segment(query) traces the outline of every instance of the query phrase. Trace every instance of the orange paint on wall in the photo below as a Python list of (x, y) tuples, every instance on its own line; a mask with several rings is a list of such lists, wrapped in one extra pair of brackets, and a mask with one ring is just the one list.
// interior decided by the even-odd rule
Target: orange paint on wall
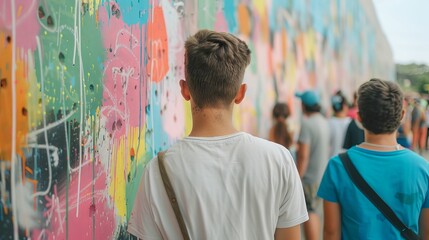
[(239, 30), (241, 33), (247, 36), (250, 36), (251, 32), (251, 20), (247, 6), (243, 4), (239, 4), (237, 8), (238, 8), (238, 14)]
[(260, 21), (261, 26), (261, 30), (262, 38), (264, 42), (269, 42), (270, 37), (269, 22), (268, 16), (266, 12), (264, 12), (264, 14), (260, 16), (261, 23)]
[[(0, 159), (10, 161), (12, 152), (12, 72), (12, 43), (10, 34), (0, 32), (0, 79), (1, 83), (0, 90)], [(20, 53), (17, 49), (16, 56), (16, 110), (16, 148), (17, 154), (24, 158), (24, 155), (22, 149), (26, 143), (26, 137), (28, 130), (28, 123), (27, 96), (28, 89), (26, 79), (26, 67), (25, 62), (19, 59)]]
[(287, 44), (288, 44), (287, 40), (287, 36), (286, 29), (284, 28), (282, 28), (281, 33), (281, 41), (282, 51), (282, 55), (283, 59), (286, 59), (287, 55)]
[(161, 7), (154, 7), (152, 14), (151, 21), (149, 21), (147, 31), (147, 46), (148, 59), (147, 72), (151, 80), (155, 82), (160, 82), (164, 77), (167, 73), (169, 69), (168, 54), (168, 42), (166, 28), (163, 11)]

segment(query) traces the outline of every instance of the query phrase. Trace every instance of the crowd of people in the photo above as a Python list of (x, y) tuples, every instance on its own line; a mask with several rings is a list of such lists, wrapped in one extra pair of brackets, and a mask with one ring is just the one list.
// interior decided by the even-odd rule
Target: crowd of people
[[(398, 120), (398, 124), (391, 129), (385, 130), (379, 130), (379, 135), (387, 133), (394, 138), (391, 145), (385, 145), (375, 144), (365, 140), (373, 134), (374, 130), (370, 131), (368, 127), (363, 127), (358, 110), (358, 93), (353, 94), (353, 101), (350, 105), (342, 91), (337, 91), (331, 98), (332, 116), (328, 117), (322, 114), (320, 103), (320, 99), (317, 92), (310, 90), (296, 96), (301, 99), (303, 116), (298, 137), (295, 141), (288, 141), (288, 145), (271, 137), (269, 139), (288, 148), (293, 144), (297, 143), (296, 160), (297, 168), (302, 180), (307, 209), (309, 214), (309, 221), (303, 224), (304, 233), (307, 239), (319, 239), (321, 235), (320, 218), (323, 209), (320, 203), (322, 197), (328, 205), (325, 216), (328, 232), (340, 229), (338, 224), (329, 226), (332, 221), (332, 206), (329, 202), (339, 203), (339, 192), (349, 188), (340, 184), (348, 176), (338, 176), (341, 172), (331, 169), (339, 166), (328, 166), (328, 160), (331, 159), (330, 164), (339, 161), (339, 154), (346, 151), (354, 156), (354, 151), (367, 148), (378, 151), (377, 155), (383, 153), (386, 147), (394, 150), (411, 149), (418, 153), (428, 149), (427, 143), (429, 127), (429, 121), (426, 121), (429, 111), (426, 101), (421, 99), (405, 97), (400, 101), (401, 105), (397, 104), (396, 109), (403, 110), (403, 114), (395, 117), (388, 114), (390, 110), (395, 111), (393, 107), (388, 111), (381, 113), (377, 121), (375, 114), (369, 119), (375, 122), (373, 126), (383, 126), (386, 121)], [(276, 109), (279, 105), (289, 110), (287, 103), (276, 103), (273, 109), (273, 116), (276, 126), (280, 125), (279, 120), (283, 124), (282, 129), (288, 129), (287, 118), (291, 113), (290, 112), (281, 119), (276, 117)], [(401, 153), (399, 159), (395, 161), (401, 163), (398, 167), (387, 174), (398, 174), (401, 167), (407, 166), (407, 161), (411, 161), (415, 155), (405, 156)], [(375, 99), (366, 106), (376, 112), (389, 108), (387, 103), (382, 103), (380, 99)], [(399, 100), (402, 96), (399, 87), (395, 84), (375, 79), (370, 81), (382, 85), (386, 85), (397, 91)], [(368, 165), (363, 164), (362, 171), (369, 175), (374, 174), (374, 180), (381, 169), (377, 171), (366, 169), (372, 165), (368, 162)], [(340, 200), (347, 204), (351, 203), (355, 195), (351, 194)], [(344, 231), (342, 239), (350, 239), (357, 233)], [(372, 161), (375, 157), (359, 156), (360, 161)], [(382, 91), (382, 86), (380, 90), (371, 92), (375, 96), (390, 93)], [(404, 175), (403, 181), (409, 183), (408, 178), (412, 179), (414, 175)], [(390, 94), (384, 101), (394, 101), (394, 95)], [(274, 135), (277, 128), (273, 127), (270, 130), (270, 136)], [(389, 158), (395, 159), (388, 148)], [(391, 197), (398, 196), (398, 192), (389, 194)], [(338, 206), (333, 205), (336, 209), (337, 214), (341, 211)], [(321, 186), (322, 175), (325, 171), (324, 182)], [(386, 188), (388, 184), (377, 187), (381, 189)], [(325, 239), (338, 239), (328, 237), (331, 235), (325, 235)], [(370, 136), (365, 137), (365, 128)], [(419, 211), (414, 215), (419, 219)], [(381, 230), (385, 231), (384, 226), (379, 226)], [(360, 228), (365, 225), (359, 221)], [(292, 134), (288, 139), (294, 139)], [(334, 181), (331, 175), (336, 175)], [(390, 175), (391, 179), (397, 175)], [(381, 238), (386, 235), (377, 235)], [(313, 179), (309, 181), (308, 176)], [(378, 211), (371, 208), (376, 213)], [(369, 224), (373, 222), (365, 221)], [(393, 190), (395, 186), (391, 186)]]
[[(423, 148), (425, 118), (420, 106), (405, 99), (398, 85), (390, 81), (372, 79), (362, 84), (354, 96), (353, 104), (349, 105), (342, 91), (336, 92), (331, 99), (333, 115), (329, 118), (323, 114), (319, 93), (310, 90), (295, 94), (301, 101), (303, 115), (299, 130), (295, 134), (287, 124), (291, 113), (287, 103), (277, 103), (273, 108), (274, 123), (267, 140), (239, 131), (234, 127), (232, 118), (234, 105), (242, 103), (248, 86), (243, 83), (244, 72), (250, 61), (250, 50), (245, 42), (230, 34), (206, 30), (201, 30), (188, 38), (185, 44), (185, 79), (180, 80), (181, 94), (185, 100), (190, 102), (193, 127), (190, 134), (154, 158), (146, 165), (128, 224), (128, 232), (141, 239), (300, 239), (302, 228), (307, 240), (318, 239), (323, 235), (323, 239), (429, 239), (429, 163), (415, 151)], [(375, 193), (367, 194), (362, 179)], [(372, 200), (378, 194), (382, 202)], [(389, 207), (390, 212), (381, 207), (382, 203)], [(296, 151), (288, 151), (296, 144)], [(411, 113), (408, 108), (409, 104), (413, 104)], [(402, 141), (410, 143), (407, 147)]]

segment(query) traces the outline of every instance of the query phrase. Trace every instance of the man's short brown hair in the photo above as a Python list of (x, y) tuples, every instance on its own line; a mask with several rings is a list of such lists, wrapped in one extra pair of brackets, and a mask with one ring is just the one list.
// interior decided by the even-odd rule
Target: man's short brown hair
[(234, 36), (232, 34), (207, 30), (201, 30), (194, 35), (189, 37), (185, 43), (186, 54), (185, 55), (185, 69), (188, 86), (191, 94), (195, 103), (199, 108), (225, 106), (229, 105), (235, 97), (243, 80), (245, 70), (250, 62), (250, 51), (245, 42)]
[(403, 94), (399, 86), (394, 82), (377, 79), (372, 79), (369, 81), (364, 83), (359, 87), (357, 103), (358, 103), (359, 115), (361, 118), (362, 124), (365, 129), (374, 134), (383, 134), (392, 133), (397, 130), (400, 125), (402, 116), (403, 102)]

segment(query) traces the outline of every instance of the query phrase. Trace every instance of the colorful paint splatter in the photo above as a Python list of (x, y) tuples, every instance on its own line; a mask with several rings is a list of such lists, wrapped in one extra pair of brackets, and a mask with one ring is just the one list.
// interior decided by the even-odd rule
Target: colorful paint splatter
[(120, 239), (129, 237), (125, 230), (143, 168), (158, 151), (165, 149), (190, 130), (189, 106), (180, 96), (178, 80), (184, 78), (183, 68), (184, 44), (186, 37), (203, 28), (232, 32), (247, 41), (252, 51), (252, 62), (244, 78), (249, 88), (247, 98), (234, 114), (238, 128), (263, 137), (269, 128), (270, 108), (277, 99), (294, 103), (293, 92), (307, 88), (317, 88), (327, 96), (338, 89), (351, 93), (359, 83), (371, 77), (394, 78), (394, 67), (390, 47), (380, 28), (371, 2), (366, 0), (311, 0), (307, 1), (261, 0), (192, 0), (73, 0), (0, 0), (0, 239)]

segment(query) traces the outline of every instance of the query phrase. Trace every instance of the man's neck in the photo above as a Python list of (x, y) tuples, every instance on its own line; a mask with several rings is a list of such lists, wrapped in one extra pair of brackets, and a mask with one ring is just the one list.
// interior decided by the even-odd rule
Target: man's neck
[(193, 107), (192, 112), (193, 127), (189, 136), (196, 137), (208, 137), (221, 136), (233, 134), (239, 131), (233, 126), (232, 117), (232, 106), (229, 108), (197, 108)]
[(338, 112), (333, 115), (337, 118), (346, 118), (347, 116), (347, 112), (345, 111), (340, 111), (342, 112)]
[(381, 145), (391, 145), (389, 146), (396, 145), (397, 143), (396, 134), (396, 130), (394, 133), (386, 134), (372, 134), (365, 130), (365, 141), (369, 143)]
[(315, 115), (316, 115), (321, 112), (306, 112), (308, 111), (304, 112), (304, 115), (308, 117)]

